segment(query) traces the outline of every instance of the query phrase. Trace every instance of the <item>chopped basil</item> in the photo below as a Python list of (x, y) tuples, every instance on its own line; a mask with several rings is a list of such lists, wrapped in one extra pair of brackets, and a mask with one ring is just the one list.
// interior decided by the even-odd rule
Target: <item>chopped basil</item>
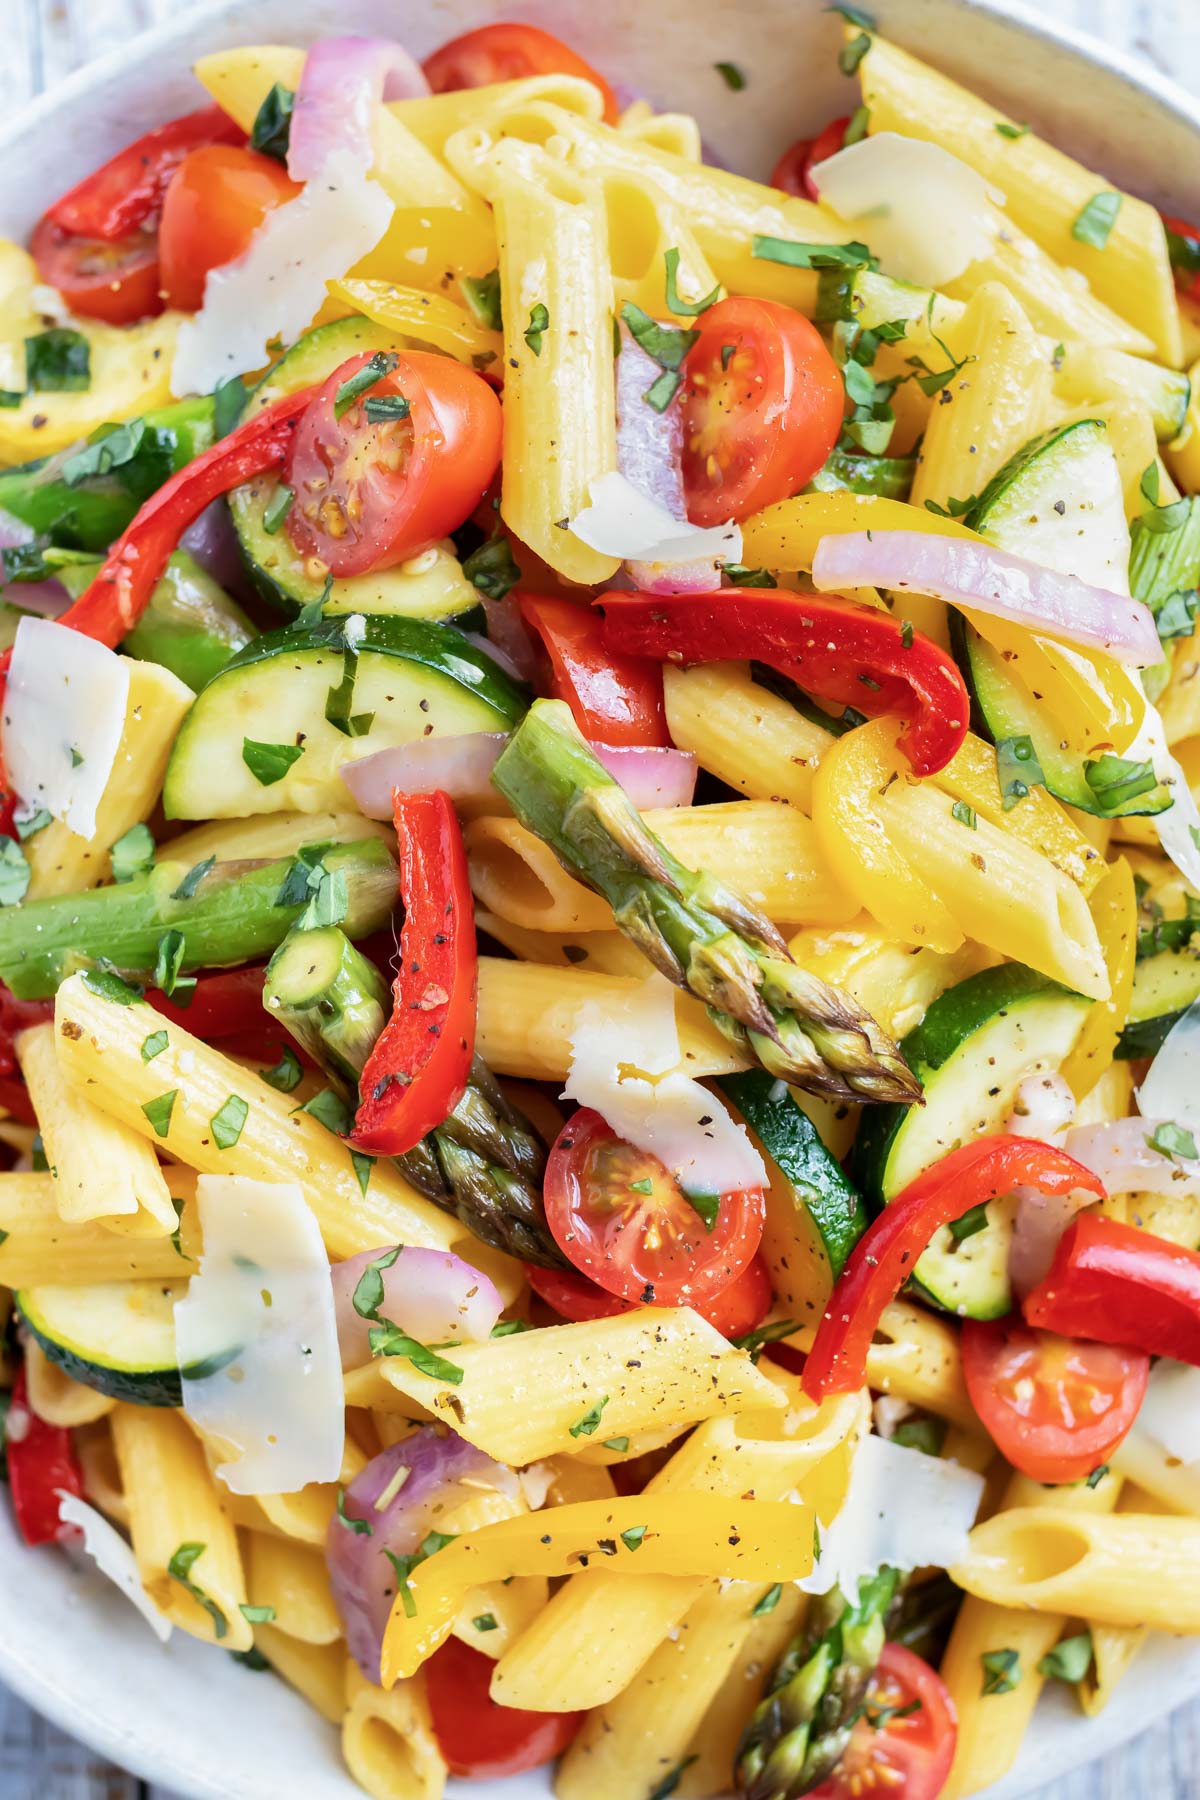
[(72, 767), (77, 768), (83, 766), (85, 760), (83, 755), (76, 746), (72, 746), (70, 751)]
[(838, 55), (838, 67), (843, 75), (852, 76), (856, 73), (864, 57), (871, 48), (872, 39), (868, 33), (861, 32), (843, 46)]
[(1071, 233), (1076, 240), (1099, 249), (1105, 248), (1122, 203), (1122, 194), (1110, 191), (1101, 191), (1090, 198), (1072, 224)]
[(489, 1335), (492, 1338), (501, 1338), (521, 1333), (535, 1328), (525, 1321), (517, 1319), (499, 1321), (492, 1329)]
[(460, 288), (469, 310), (478, 324), (487, 329), (502, 331), (503, 325), (499, 269), (494, 269), (480, 278), (460, 277)]
[(986, 1202), (981, 1202), (972, 1207), (959, 1218), (950, 1222), (949, 1230), (956, 1241), (961, 1242), (983, 1230), (988, 1223)]
[(1166, 224), (1166, 234), (1170, 261), (1173, 269), (1188, 279), (1200, 273), (1200, 236), (1191, 230), (1185, 234), (1174, 230), (1170, 224)]
[(240, 376), (232, 375), (219, 380), (214, 390), (213, 423), (214, 442), (227, 437), (237, 424), (246, 401), (247, 389)]
[(663, 370), (654, 380), (643, 396), (645, 403), (658, 413), (664, 412), (674, 398), (682, 382), (682, 376), (679, 371)]
[(1194, 630), (1200, 605), (1200, 594), (1195, 590), (1180, 589), (1170, 594), (1161, 602), (1152, 606), (1159, 638), (1164, 643), (1179, 637), (1190, 636)]
[(741, 564), (727, 564), (723, 565), (722, 572), (734, 587), (772, 589), (778, 586), (776, 577), (764, 568), (751, 568)]
[(1173, 1122), (1162, 1122), (1146, 1140), (1147, 1145), (1164, 1156), (1196, 1161), (1198, 1155), (1195, 1137), (1191, 1131)]
[(367, 1194), (371, 1173), (376, 1157), (352, 1149), (350, 1153), (352, 1166), (362, 1194)]
[(629, 1191), (642, 1195), (650, 1195), (653, 1191), (653, 1179), (649, 1175), (638, 1180), (628, 1183)]
[(949, 497), (945, 507), (931, 499), (925, 499), (924, 508), (937, 516), (953, 519), (962, 517), (969, 512), (976, 503), (978, 496), (973, 494), (963, 499)]
[(974, 809), (966, 802), (960, 800), (954, 802), (951, 809), (951, 815), (955, 820), (971, 829), (977, 829), (977, 816)]
[(334, 405), (334, 417), (340, 420), (364, 392), (388, 375), (398, 366), (399, 357), (395, 352), (377, 351), (355, 373), (340, 384), (335, 392)]
[(276, 1617), (276, 1609), (270, 1605), (252, 1605), (244, 1603), (239, 1603), (239, 1609), (245, 1619), (250, 1623), (269, 1623), (274, 1621)]
[(690, 1205), (703, 1221), (707, 1232), (711, 1233), (715, 1227), (720, 1213), (720, 1194), (713, 1192), (685, 1192), (685, 1197)]
[(1028, 134), (1031, 128), (1028, 123), (1021, 123), (1015, 124), (1004, 121), (997, 121), (994, 126), (996, 132), (1007, 139), (1016, 141)]
[(195, 988), (195, 977), (181, 977), (180, 973), (186, 950), (184, 934), (176, 929), (169, 929), (160, 937), (157, 949), (155, 967), (152, 977), (152, 984), (159, 989), (169, 998), (175, 993), (177, 988)]
[(510, 542), (501, 531), (464, 558), (462, 565), (463, 574), (486, 599), (502, 600), (521, 579), (521, 571), (513, 558)]
[(690, 1766), (698, 1760), (698, 1753), (692, 1753), (683, 1759), (668, 1772), (660, 1783), (646, 1796), (646, 1800), (668, 1800), (675, 1792), (683, 1775)]
[(985, 1672), (981, 1692), (984, 1697), (1000, 1695), (1013, 1691), (1020, 1681), (1019, 1653), (1016, 1649), (1007, 1648), (981, 1654), (980, 1659)]
[(1099, 759), (1085, 761), (1084, 768), (1085, 779), (1093, 794), (1107, 813), (1116, 812), (1127, 802), (1153, 790), (1157, 785), (1157, 778), (1150, 760), (1138, 761), (1110, 754), (1104, 754)]
[(82, 973), (83, 984), (95, 995), (118, 1005), (127, 1006), (143, 998), (142, 987), (127, 981), (113, 970), (106, 967), (86, 968)]
[(374, 719), (374, 712), (353, 714), (352, 710), (358, 658), (355, 651), (346, 646), (343, 653), (343, 675), (340, 684), (328, 689), (324, 717), (338, 731), (350, 738), (365, 736), (369, 731)]
[(1093, 1642), (1090, 1632), (1086, 1631), (1078, 1635), (1062, 1640), (1047, 1654), (1041, 1658), (1037, 1665), (1038, 1672), (1048, 1679), (1058, 1679), (1072, 1683), (1081, 1682), (1090, 1669), (1093, 1659)]
[(203, 1542), (189, 1542), (180, 1545), (172, 1555), (167, 1566), (168, 1576), (182, 1585), (192, 1597), (209, 1615), (213, 1622), (215, 1638), (219, 1641), (227, 1635), (228, 1621), (223, 1611), (200, 1586), (191, 1579), (191, 1569), (207, 1547)]
[(168, 1048), (169, 1041), (168, 1032), (164, 1029), (160, 1029), (149, 1035), (143, 1040), (140, 1051), (142, 1062), (150, 1062)]
[(1161, 478), (1157, 462), (1149, 464), (1142, 474), (1139, 485), (1140, 493), (1148, 503), (1148, 509), (1139, 513), (1137, 525), (1155, 534), (1169, 534), (1181, 529), (1187, 524), (1191, 509), (1191, 501), (1185, 498), (1164, 505), (1160, 503)]
[(1031, 739), (1027, 734), (999, 740), (996, 745), (998, 775), (1004, 811), (1009, 811), (1028, 795), (1034, 785), (1045, 785), (1045, 778)]
[(263, 1655), (255, 1646), (251, 1646), (247, 1651), (231, 1651), (227, 1653), (235, 1662), (255, 1672), (270, 1671), (271, 1665)]
[(31, 1172), (49, 1173), (49, 1167), (44, 1148), (44, 1144), (41, 1133), (36, 1132), (32, 1141), (30, 1153), (31, 1159)]
[(372, 396), (368, 395), (364, 403), (364, 409), (367, 422), (373, 424), (381, 424), (398, 422), (408, 417), (411, 410), (410, 401), (404, 395), (394, 395)]
[(430, 1348), (409, 1335), (389, 1321), (384, 1320), (371, 1328), (369, 1335), (370, 1350), (373, 1356), (398, 1356), (409, 1360), (418, 1371), (436, 1381), (457, 1385), (462, 1382), (465, 1373), (461, 1367), (439, 1356)]
[(1109, 1472), (1109, 1465), (1105, 1463), (1100, 1465), (1088, 1475), (1085, 1485), (1090, 1489), (1095, 1489)]
[(78, 330), (57, 326), (25, 338), (26, 388), (31, 391), (54, 392), (71, 392), (86, 391), (91, 383), (89, 342)]
[(719, 283), (705, 296), (694, 303), (683, 300), (678, 292), (677, 277), (680, 255), (678, 248), (670, 247), (664, 253), (665, 271), (665, 295), (667, 310), (675, 316), (699, 316), (720, 298), (721, 288)]
[(472, 1620), (473, 1627), (482, 1634), (498, 1629), (498, 1622), (493, 1614), (488, 1613), (475, 1616)]
[(25, 398), (25, 394), (23, 390), (0, 389), (0, 409), (7, 410), (14, 410), (21, 406)]
[(776, 1582), (762, 1595), (751, 1611), (751, 1617), (765, 1617), (775, 1610), (782, 1596), (782, 1583)]
[(345, 1490), (340, 1485), (337, 1490), (335, 1509), (336, 1516), (344, 1528), (356, 1535), (373, 1535), (373, 1528), (366, 1519), (350, 1517), (345, 1511)]
[(619, 1454), (626, 1452), (629, 1448), (630, 1440), (626, 1434), (603, 1441), (603, 1447)]
[(736, 345), (732, 344), (725, 344), (721, 346), (720, 358), (722, 371), (727, 372), (731, 361), (736, 351)]
[(402, 1253), (403, 1246), (396, 1246), (373, 1260), (363, 1272), (352, 1294), (352, 1307), (360, 1317), (378, 1323), (378, 1308), (383, 1302), (385, 1291), (382, 1272), (392, 1267)]
[(215, 865), (216, 859), (215, 855), (211, 855), (190, 868), (170, 897), (179, 900), (187, 900), (194, 897), (199, 886)]
[(270, 1069), (260, 1071), (261, 1078), (278, 1091), (285, 1093), (293, 1092), (303, 1075), (303, 1068), (298, 1057), (290, 1046), (284, 1046), (279, 1061)]
[(645, 1537), (647, 1527), (643, 1525), (629, 1528), (620, 1533), (621, 1540), (630, 1551), (634, 1552), (640, 1548)]
[(297, 1109), (308, 1113), (336, 1135), (343, 1136), (349, 1131), (353, 1118), (351, 1110), (343, 1099), (330, 1088), (324, 1088)]
[(915, 640), (915, 628), (911, 621), (902, 619), (900, 635), (902, 648), (908, 650), (912, 648)]
[(297, 923), (297, 930), (310, 930), (339, 925), (343, 922), (349, 912), (349, 896), (347, 879), (344, 870), (323, 871), (308, 904)]
[(657, 412), (665, 411), (681, 384), (681, 365), (687, 353), (700, 335), (698, 331), (661, 325), (640, 307), (626, 300), (621, 309), (621, 318), (636, 343), (663, 370), (642, 397)]
[(934, 1418), (924, 1418), (919, 1420), (904, 1421), (897, 1425), (893, 1432), (893, 1441), (903, 1447), (913, 1449), (930, 1456), (940, 1456), (946, 1432), (946, 1421)]
[(736, 1348), (746, 1351), (755, 1359), (766, 1344), (788, 1337), (801, 1328), (796, 1320), (777, 1320), (765, 1323), (748, 1333), (729, 1339), (730, 1343)]
[(727, 87), (732, 91), (743, 91), (747, 84), (747, 78), (740, 66), (731, 61), (720, 61), (714, 64), (714, 68), (721, 76)]
[(8, 906), (19, 903), (27, 893), (32, 877), (32, 873), (26, 857), (17, 841), (9, 837), (0, 837), (0, 905)]
[(76, 486), (89, 479), (106, 477), (116, 472), (121, 485), (141, 502), (160, 487), (172, 470), (177, 437), (172, 429), (149, 426), (145, 419), (138, 418), (116, 426), (103, 428), (80, 450), (67, 457), (60, 469), (61, 479), (69, 486)]
[(870, 114), (867, 105), (859, 105), (851, 116), (843, 136), (843, 148), (847, 148), (866, 137), (869, 127)]
[(295, 498), (294, 489), (283, 483), (279, 483), (271, 500), (264, 510), (262, 518), (263, 530), (269, 535), (274, 535), (278, 532), (289, 512)]
[(278, 783), (305, 751), (302, 745), (262, 742), (243, 737), (242, 761), (261, 786), (269, 786)]
[(414, 1569), (431, 1556), (454, 1540), (455, 1535), (430, 1531), (416, 1552), (406, 1555), (399, 1555), (385, 1548), (384, 1553), (393, 1566), (397, 1579), (398, 1589), (406, 1615), (411, 1618), (416, 1616), (416, 1604), (409, 1585), (409, 1580)]
[(752, 256), (757, 259), (776, 262), (787, 266), (816, 269), (868, 267), (873, 261), (868, 245), (856, 241), (840, 244), (827, 244), (799, 242), (756, 233), (752, 240)]
[(332, 846), (326, 843), (302, 847), (289, 867), (274, 902), (276, 906), (295, 906), (301, 904), (315, 888), (324, 870), (323, 859), (325, 852)]
[(609, 1401), (609, 1396), (603, 1396), (574, 1423), (568, 1429), (571, 1437), (590, 1436), (594, 1434), (600, 1423), (601, 1416)]
[(233, 1147), (238, 1143), (249, 1113), (249, 1106), (245, 1099), (235, 1094), (230, 1094), (209, 1121), (214, 1141), (219, 1149), (225, 1150)]
[(548, 310), (543, 303), (539, 302), (534, 304), (530, 311), (528, 326), (523, 335), (527, 345), (535, 356), (540, 356), (544, 334), (549, 327), (550, 322)]
[[(52, 815), (45, 807), (37, 806), (23, 812), (19, 806), (14, 813), (14, 824), (19, 841), (25, 842), (52, 822)], [(114, 855), (118, 846), (113, 845)]]
[(275, 82), (262, 102), (254, 119), (250, 137), (251, 147), (260, 153), (274, 158), (282, 163), (286, 163), (290, 142), (290, 132), (295, 100), (294, 92), (279, 82)]
[(153, 835), (145, 822), (133, 826), (113, 843), (110, 854), (113, 879), (118, 883), (124, 883), (153, 869), (155, 845)]

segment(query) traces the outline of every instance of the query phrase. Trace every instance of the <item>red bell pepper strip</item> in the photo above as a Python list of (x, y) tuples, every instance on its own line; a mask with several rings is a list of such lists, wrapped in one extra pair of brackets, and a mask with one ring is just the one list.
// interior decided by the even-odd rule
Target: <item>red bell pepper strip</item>
[[(194, 989), (188, 990), (191, 1000), (169, 997), (153, 987), (146, 991), (146, 1000), (166, 1018), (206, 1041), (254, 1032), (262, 1025), (272, 1025), (263, 1010), (262, 993), (265, 970), (264, 966), (252, 966), (198, 976)], [(272, 1037), (280, 1037), (276, 1026)]]
[(215, 143), (244, 145), (247, 135), (217, 105), (210, 105), (151, 130), (130, 144), (60, 197), (45, 215), (64, 232), (109, 241), (122, 238), (154, 218), (161, 209), (165, 189), (179, 164), (196, 148)]
[(360, 1081), (361, 1100), (351, 1140), (358, 1149), (377, 1154), (398, 1155), (410, 1150), (456, 1106), (465, 1088), (473, 1056), (476, 1025), (477, 958), (472, 900), (461, 832), (449, 797), (443, 791), (411, 795), (397, 789), (392, 796), (400, 857), (400, 890), (405, 910), (400, 946), (400, 966), (393, 983), (393, 1013), (366, 1063)]
[(5, 984), (0, 983), (0, 1105), (22, 1123), (36, 1126), (37, 1120), (17, 1063), (14, 1046), (17, 1034), (31, 1026), (46, 1022), (53, 1017), (54, 1005), (52, 1000), (29, 1001), (16, 999)]
[(82, 1475), (68, 1430), (43, 1421), (30, 1408), (23, 1363), (14, 1382), (6, 1429), (7, 1469), (14, 1513), (20, 1533), (27, 1545), (34, 1546), (56, 1540), (60, 1530), (60, 1490), (80, 1497), (83, 1490)]
[(1104, 1199), (1105, 1188), (1091, 1171), (1056, 1147), (1038, 1140), (1000, 1134), (980, 1138), (957, 1148), (909, 1184), (872, 1223), (851, 1252), (816, 1333), (801, 1380), (805, 1393), (817, 1402), (828, 1394), (855, 1391), (866, 1384), (867, 1354), (884, 1308), (896, 1296), (936, 1232), (974, 1207), (1020, 1186), (1032, 1186), (1051, 1196), (1083, 1188)]
[(969, 722), (969, 701), (962, 677), (950, 656), (928, 638), (886, 612), (862, 607), (840, 598), (754, 590), (722, 590), (699, 596), (654, 597), (639, 593), (604, 595), (604, 643), (611, 652), (688, 664), (748, 658), (767, 663), (814, 697), (874, 717), (890, 713), (907, 721), (902, 743), (915, 772), (924, 777), (946, 766), (963, 742)]
[(521, 593), (517, 597), (522, 619), (536, 635), (545, 656), (539, 689), (568, 703), (577, 726), (587, 739), (614, 746), (672, 747), (665, 716), (661, 665), (655, 659), (614, 654), (604, 643), (601, 618), (584, 603)]
[(1024, 1300), (1026, 1322), (1037, 1328), (1111, 1344), (1128, 1346), (1200, 1366), (1200, 1253), (1104, 1216), (1083, 1214), (1073, 1220), (1060, 1241), (1048, 1275)]

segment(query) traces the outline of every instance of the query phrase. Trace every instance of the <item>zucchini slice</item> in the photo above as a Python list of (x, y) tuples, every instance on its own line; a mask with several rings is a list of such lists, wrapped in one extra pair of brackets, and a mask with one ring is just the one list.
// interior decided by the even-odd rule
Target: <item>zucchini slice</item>
[[(348, 803), (339, 767), (383, 748), (433, 735), (455, 736), (479, 731), (508, 732), (526, 708), (526, 694), (497, 664), (452, 627), (408, 618), (366, 617), (348, 649), (338, 621), (326, 621), (309, 632), (283, 629), (257, 638), (232, 659), (198, 696), (176, 737), (164, 779), (163, 806), (167, 818), (212, 819), (271, 812), (337, 810)], [(242, 757), (244, 741), (302, 751), (283, 774), (263, 785)], [(354, 736), (330, 721), (330, 713), (354, 727)]]
[[(854, 1151), (853, 1170), (869, 1205), (883, 1207), (918, 1175), (962, 1143), (1002, 1129), (1022, 1080), (1058, 1069), (1074, 1045), (1091, 1001), (1018, 964), (1007, 964), (981, 972), (948, 990), (931, 1005), (921, 1024), (902, 1041), (901, 1048), (925, 1090), (923, 1107), (884, 1106), (865, 1110)], [(1011, 1306), (1007, 1266), (1012, 1227), (1012, 1202), (1002, 1199), (988, 1203), (984, 1228), (958, 1238), (951, 1226), (938, 1232), (916, 1266), (915, 1284), (936, 1304), (961, 1315), (985, 1320), (1003, 1315)]]
[(815, 1230), (836, 1281), (853, 1246), (866, 1228), (867, 1217), (861, 1196), (823, 1142), (812, 1120), (803, 1112), (786, 1086), (759, 1069), (717, 1078), (717, 1085), (733, 1104), (783, 1178), (772, 1186), (772, 1198), (784, 1191), (795, 1213), (806, 1216)]
[[(145, 1406), (176, 1407), (182, 1404), (181, 1374), (177, 1361), (173, 1305), (185, 1292), (188, 1283), (136, 1280), (83, 1286), (45, 1285), (18, 1290), (14, 1301), (21, 1318), (46, 1355), (74, 1379), (115, 1400)], [(195, 1380), (221, 1367), (237, 1350), (233, 1345), (226, 1354), (208, 1358), (183, 1372)]]
[(1115, 1054), (1120, 1060), (1154, 1056), (1184, 1012), (1200, 997), (1200, 945), (1192, 947), (1164, 950), (1136, 962), (1129, 1011)]
[[(334, 580), (326, 602), (327, 613), (364, 613), (440, 619), (461, 613), (477, 603), (478, 595), (449, 548), (438, 546), (403, 564), (370, 574)], [(275, 475), (264, 475), (233, 490), (228, 502), (241, 553), (250, 578), (264, 599), (291, 615), (324, 593), (324, 576), (310, 573), (307, 560), (294, 546), (284, 524), (268, 531), (266, 516), (281, 487)], [(358, 315), (319, 326), (306, 333), (262, 378), (247, 399), (247, 410), (257, 409), (281, 397), (324, 380), (348, 358), (359, 353), (403, 349), (411, 340)]]

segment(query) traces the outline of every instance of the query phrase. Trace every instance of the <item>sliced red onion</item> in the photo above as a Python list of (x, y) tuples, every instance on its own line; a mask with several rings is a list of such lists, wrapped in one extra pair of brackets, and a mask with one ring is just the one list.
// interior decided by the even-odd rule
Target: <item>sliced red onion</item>
[(204, 571), (223, 588), (235, 594), (245, 594), (248, 588), (248, 580), (231, 517), (225, 499), (221, 498), (209, 505), (181, 536), (180, 547), (188, 552)]
[(419, 65), (399, 44), (387, 39), (348, 36), (320, 39), (309, 49), (295, 97), (290, 133), (287, 166), (292, 180), (305, 181), (319, 174), (333, 152), (348, 151), (366, 172), (374, 160), (373, 129), (376, 109), (383, 101), (420, 97), (432, 91)]
[(608, 773), (623, 787), (632, 803), (640, 810), (691, 805), (699, 765), (695, 754), (672, 748), (611, 746), (589, 740), (591, 749)]
[(975, 541), (904, 531), (867, 531), (825, 536), (820, 542), (813, 562), (812, 579), (819, 592), (870, 586), (931, 595), (959, 608), (1004, 618), (1104, 652), (1125, 663), (1144, 667), (1161, 660), (1162, 650), (1153, 616), (1144, 604)]
[(511, 656), (492, 639), (479, 633), (471, 632), (463, 632), (464, 638), (492, 660), (507, 674), (519, 681), (525, 679), (521, 671)]
[(1048, 1273), (1061, 1237), (1078, 1211), (1095, 1202), (1095, 1195), (1083, 1188), (1066, 1195), (1047, 1195), (1032, 1187), (1015, 1190), (1018, 1201), (1008, 1259), (1008, 1273), (1013, 1292), (1022, 1300)]
[(32, 542), (35, 534), (31, 527), (5, 510), (0, 509), (0, 550), (24, 545)]
[(510, 592), (500, 599), (494, 599), (484, 595), (480, 596), (487, 618), (487, 632), (491, 655), (503, 652), (522, 680), (531, 681), (537, 670), (537, 657), (533, 640), (521, 616), (515, 593)]
[(71, 603), (70, 596), (60, 581), (51, 578), (44, 581), (32, 582), (10, 582), (0, 589), (0, 599), (20, 610), (50, 619), (58, 619)]
[[(503, 1301), (492, 1280), (452, 1253), (419, 1247), (404, 1247), (389, 1267), (378, 1269), (384, 1292), (375, 1309), (381, 1319), (385, 1319), (425, 1345), (486, 1341), (503, 1308)], [(369, 1336), (373, 1321), (361, 1316), (353, 1307), (354, 1292), (368, 1268), (393, 1252), (396, 1246), (364, 1251), (333, 1266), (332, 1275), (338, 1336), (343, 1368), (361, 1367), (372, 1360)]]
[[(616, 417), (618, 470), (630, 483), (675, 520), (688, 525), (682, 468), (683, 422), (680, 405), (675, 400), (659, 413), (645, 401), (645, 394), (662, 372), (622, 323), (620, 352), (616, 363)], [(654, 594), (691, 594), (715, 591), (721, 585), (720, 569), (712, 557), (669, 564), (635, 560), (628, 563), (629, 574), (638, 590)]]
[(1191, 1006), (1174, 1025), (1157, 1053), (1137, 1094), (1139, 1107), (1146, 1116), (1172, 1119), (1195, 1132), (1200, 1130), (1200, 1000)]
[(1075, 1096), (1065, 1078), (1056, 1072), (1030, 1076), (1020, 1083), (1015, 1092), (1013, 1110), (1006, 1123), (1005, 1130), (1009, 1134), (1035, 1138), (1042, 1141), (1051, 1140), (1069, 1124), (1076, 1110)]
[(502, 733), (473, 733), (449, 737), (433, 736), (382, 750), (364, 758), (344, 762), (338, 773), (366, 817), (390, 820), (393, 814), (392, 795), (395, 788), (408, 793), (446, 792), (458, 804), (468, 804), (492, 797), (491, 773), (508, 738)]
[(1149, 1143), (1160, 1124), (1179, 1122), (1140, 1116), (1072, 1129), (1065, 1138), (1062, 1147), (1099, 1177), (1111, 1194), (1145, 1192), (1164, 1195), (1200, 1192), (1200, 1160), (1164, 1154)]
[(397, 1573), (388, 1555), (406, 1556), (417, 1550), (429, 1532), (441, 1529), (450, 1513), (488, 1487), (518, 1496), (517, 1476), (457, 1436), (429, 1424), (376, 1456), (347, 1486), (341, 1504), (347, 1521), (365, 1521), (371, 1531), (358, 1531), (335, 1513), (326, 1536), (326, 1558), (334, 1600), (345, 1629), (347, 1646), (367, 1679), (378, 1684), (383, 1636), (396, 1594)]

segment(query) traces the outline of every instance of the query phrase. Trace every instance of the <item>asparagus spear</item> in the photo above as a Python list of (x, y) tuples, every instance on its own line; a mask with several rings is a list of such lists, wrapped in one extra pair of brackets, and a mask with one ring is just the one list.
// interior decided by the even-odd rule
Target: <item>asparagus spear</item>
[(885, 1568), (862, 1582), (853, 1605), (837, 1587), (813, 1603), (803, 1631), (793, 1640), (777, 1664), (769, 1691), (749, 1719), (736, 1755), (735, 1778), (741, 1800), (796, 1800), (821, 1784), (833, 1771), (844, 1754), (886, 1637), (886, 1619), (895, 1598), (899, 1578), (896, 1570)]
[(746, 1056), (773, 1075), (809, 1091), (856, 1101), (913, 1101), (921, 1091), (896, 1045), (854, 1000), (796, 965), (776, 927), (744, 898), (709, 872), (688, 870), (650, 831), (623, 791), (593, 755), (563, 702), (537, 700), (513, 733), (494, 770), (493, 781), (523, 823), (549, 844), (565, 867), (611, 902), (617, 925), (668, 978), (706, 1001), (712, 1020)]
[(49, 997), (80, 961), (104, 961), (125, 974), (148, 978), (155, 969), (162, 937), (172, 929), (183, 935), (180, 970), (234, 966), (271, 954), (327, 879), (330, 904), (346, 904), (342, 920), (349, 935), (362, 937), (388, 921), (397, 896), (396, 868), (384, 843), (372, 838), (272, 861), (246, 860), (197, 865), (161, 860), (151, 872), (125, 883), (0, 909), (0, 977), (20, 999)]
[[(482, 1241), (530, 1263), (551, 1267), (567, 1266), (547, 1226), (539, 1192), (545, 1159), (544, 1149), (525, 1117), (508, 1104), (486, 1064), (476, 1055), (465, 1092), (446, 1121), (396, 1163), (416, 1188), (463, 1223)], [(337, 927), (292, 931), (271, 960), (264, 985), (264, 1005), (348, 1097), (356, 1097), (359, 1076), (389, 1013), (389, 995), (381, 975)]]
[[(257, 633), (247, 615), (185, 550), (173, 552), (142, 616), (122, 642), (123, 651), (134, 658), (160, 663), (197, 692)], [(101, 563), (99, 558), (66, 564), (56, 574), (74, 600), (87, 589)]]

